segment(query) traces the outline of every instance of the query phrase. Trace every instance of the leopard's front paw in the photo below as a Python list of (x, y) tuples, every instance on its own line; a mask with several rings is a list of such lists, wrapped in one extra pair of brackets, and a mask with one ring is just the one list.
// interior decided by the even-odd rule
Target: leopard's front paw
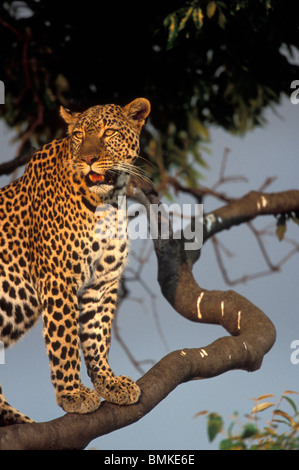
[(127, 405), (136, 403), (140, 397), (141, 391), (138, 385), (130, 378), (126, 376), (120, 376), (116, 377), (112, 377), (106, 378), (99, 377), (94, 379), (93, 384), (96, 391), (106, 400), (113, 403), (120, 405)]
[(71, 392), (65, 391), (60, 393), (56, 395), (57, 404), (62, 407), (65, 412), (74, 413), (81, 413), (79, 414), (89, 413), (99, 408), (101, 402), (101, 398), (99, 394), (93, 390), (84, 386), (81, 383), (79, 390), (75, 390)]

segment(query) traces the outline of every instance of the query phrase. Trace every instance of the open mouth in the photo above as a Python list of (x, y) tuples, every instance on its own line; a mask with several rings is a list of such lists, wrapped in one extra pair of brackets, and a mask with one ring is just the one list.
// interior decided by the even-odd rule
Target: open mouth
[(119, 173), (115, 171), (106, 171), (105, 175), (90, 171), (86, 176), (86, 182), (89, 187), (91, 186), (98, 185), (110, 185), (112, 186), (116, 184), (116, 181), (119, 175)]

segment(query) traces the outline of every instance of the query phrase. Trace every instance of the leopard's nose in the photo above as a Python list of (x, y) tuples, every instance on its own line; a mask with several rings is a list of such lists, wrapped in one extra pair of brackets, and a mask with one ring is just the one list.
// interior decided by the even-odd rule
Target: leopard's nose
[(84, 157), (81, 157), (81, 159), (91, 166), (91, 165), (97, 161), (97, 157), (95, 156), (88, 156)]

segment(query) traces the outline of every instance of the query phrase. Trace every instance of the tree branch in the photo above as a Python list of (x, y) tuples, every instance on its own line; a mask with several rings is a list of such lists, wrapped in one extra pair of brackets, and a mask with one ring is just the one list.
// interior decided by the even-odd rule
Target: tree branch
[(28, 163), (36, 151), (37, 150), (32, 150), (32, 152), (28, 154), (24, 155), (19, 155), (17, 156), (13, 159), (4, 163), (0, 164), (0, 176), (3, 175), (7, 175), (13, 172), (20, 167)]
[(290, 190), (278, 193), (265, 193), (257, 191), (252, 191), (241, 198), (230, 203), (205, 216), (204, 223), (204, 241), (207, 241), (210, 237), (219, 232), (237, 225), (247, 222), (260, 215), (269, 215), (286, 214), (299, 211), (299, 190)]
[[(196, 378), (206, 378), (215, 376), (234, 369), (253, 371), (260, 367), (264, 356), (274, 344), (276, 332), (273, 324), (261, 310), (245, 298), (233, 291), (209, 291), (198, 286), (192, 274), (192, 260), (186, 253), (180, 240), (162, 239), (153, 240), (158, 262), (158, 279), (163, 295), (179, 314), (192, 321), (202, 323), (221, 324), (231, 336), (221, 337), (209, 345), (197, 348), (174, 351), (163, 358), (137, 381), (142, 391), (141, 399), (137, 404), (129, 406), (119, 406), (104, 402), (98, 410), (88, 415), (68, 414), (50, 422), (18, 425), (10, 426), (0, 430), (0, 449), (82, 449), (95, 438), (136, 422), (149, 412), (175, 388), (181, 383)], [(253, 192), (208, 215), (205, 231), (205, 240), (215, 233), (254, 218), (258, 215), (297, 211), (299, 206), (299, 191), (287, 191), (283, 193), (269, 195)], [(145, 206), (149, 214), (150, 203), (159, 203), (156, 193), (148, 187), (142, 189), (140, 184), (132, 181), (128, 193)]]

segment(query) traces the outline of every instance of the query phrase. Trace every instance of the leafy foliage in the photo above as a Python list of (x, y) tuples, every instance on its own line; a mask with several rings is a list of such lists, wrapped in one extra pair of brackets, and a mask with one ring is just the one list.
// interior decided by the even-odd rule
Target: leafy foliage
[(209, 440), (210, 442), (213, 441), (216, 436), (221, 430), (223, 426), (223, 420), (221, 416), (216, 413), (210, 413), (208, 417), (208, 424), (207, 428)]
[(215, 124), (231, 131), (243, 133), (264, 122), (263, 113), (265, 107), (279, 102), (281, 93), (289, 93), (291, 82), (298, 77), (298, 66), (291, 63), (286, 56), (299, 46), (298, 24), (299, 4), (293, 1), (291, 9), (284, 0), (260, 0), (256, 2), (245, 0), (214, 1), (200, 0), (167, 0), (155, 4), (148, 0), (139, 3), (121, 2), (103, 2), (99, 4), (86, 0), (80, 10), (68, 2), (24, 0), (5, 0), (0, 7), (0, 31), (2, 43), (0, 79), (4, 81), (6, 89), (6, 105), (0, 107), (0, 114), (9, 126), (15, 129), (20, 140), (19, 154), (27, 153), (32, 146), (38, 146), (62, 134), (63, 125), (58, 116), (58, 108), (61, 104), (73, 110), (80, 110), (94, 104), (113, 102), (124, 104), (138, 96), (146, 96), (152, 103), (151, 125), (143, 135), (143, 154), (155, 164), (147, 169), (167, 185), (167, 175), (173, 170), (191, 187), (200, 176), (198, 167), (205, 164), (204, 147), (209, 141), (208, 125)]
[[(224, 431), (222, 417), (215, 413), (208, 413), (207, 429), (209, 440), (212, 441), (220, 432), (226, 434), (224, 439), (221, 440), (219, 446), (220, 450), (299, 450), (299, 413), (295, 402), (288, 395), (297, 393), (292, 391), (285, 391), (278, 401), (277, 406), (272, 402), (264, 401), (264, 400), (275, 396), (271, 394), (266, 394), (254, 399), (255, 405), (250, 414), (246, 417), (248, 421), (244, 424), (239, 420), (238, 413), (234, 413), (233, 420), (229, 426), (227, 432)], [(275, 407), (269, 420), (268, 419), (262, 427), (259, 423), (258, 414), (274, 406)], [(288, 403), (288, 408), (292, 411), (284, 411), (279, 407), (284, 403)], [(232, 432), (236, 425), (241, 429), (236, 433)], [(200, 412), (196, 416), (207, 414), (207, 412)], [(281, 431), (281, 427), (286, 427), (286, 431)]]

